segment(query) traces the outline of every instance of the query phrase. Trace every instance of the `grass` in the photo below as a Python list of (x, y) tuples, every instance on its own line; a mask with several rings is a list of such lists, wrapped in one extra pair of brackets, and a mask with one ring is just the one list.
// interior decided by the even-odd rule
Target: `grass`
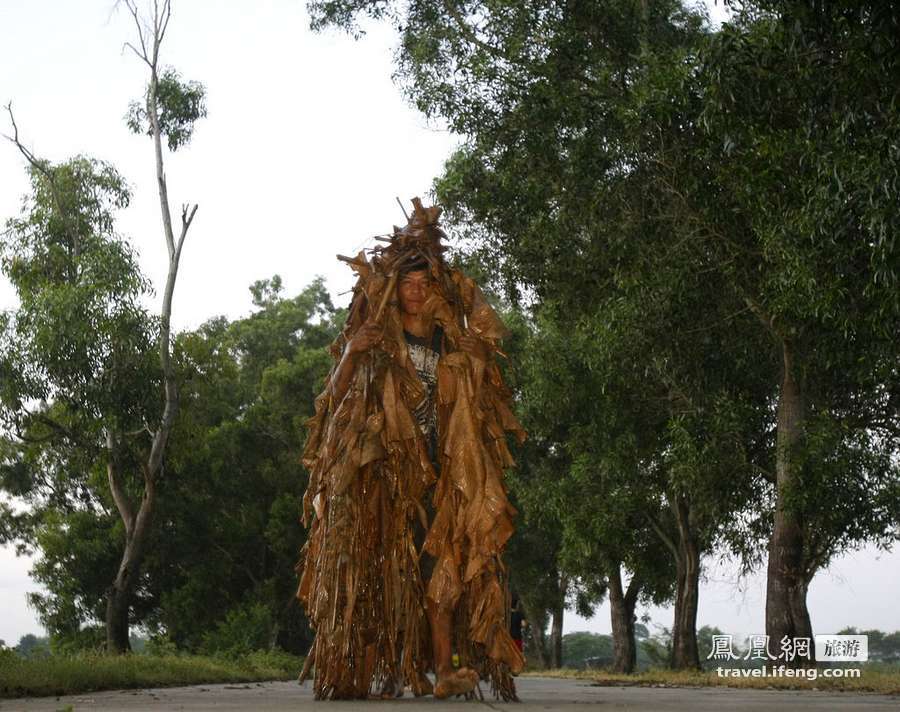
[(663, 670), (656, 669), (630, 675), (615, 674), (592, 670), (575, 670), (567, 669), (525, 672), (524, 675), (580, 679), (607, 686), (633, 686), (704, 687), (719, 686), (762, 689), (799, 689), (874, 693), (900, 695), (900, 670), (894, 667), (872, 665), (868, 667), (862, 664), (860, 678), (842, 678), (824, 677), (819, 669), (817, 679), (813, 680), (800, 678), (776, 677), (745, 678), (719, 677), (715, 671), (696, 672)]
[(269, 653), (253, 653), (237, 660), (211, 657), (180, 655), (138, 655), (113, 656), (98, 654), (83, 654), (71, 656), (51, 656), (41, 659), (22, 659), (15, 655), (0, 655), (0, 698), (35, 696), (59, 696), (102, 690), (190, 685), (205, 683), (248, 682), (295, 679), (304, 663), (302, 658), (282, 653)]

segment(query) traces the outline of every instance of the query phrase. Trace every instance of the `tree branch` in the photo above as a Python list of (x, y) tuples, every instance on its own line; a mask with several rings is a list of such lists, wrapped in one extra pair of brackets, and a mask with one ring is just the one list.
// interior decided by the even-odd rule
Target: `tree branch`
[(160, 469), (170, 431), (174, 423), (178, 407), (178, 394), (171, 359), (171, 315), (173, 298), (183, 244), (198, 207), (196, 203), (190, 211), (187, 205), (183, 205), (181, 230), (176, 244), (173, 227), (163, 160), (161, 131), (158, 104), (158, 66), (159, 50), (171, 16), (171, 0), (153, 0), (153, 27), (152, 50), (148, 56), (147, 45), (134, 0), (123, 0), (136, 22), (144, 58), (150, 69), (150, 78), (147, 107), (154, 147), (158, 192), (169, 264), (161, 311), (161, 329), (159, 347), (159, 356), (164, 378), (165, 403), (159, 426), (153, 436), (145, 474), (148, 486), (152, 483)]
[(647, 521), (656, 533), (671, 552), (677, 561), (680, 557), (678, 549), (671, 538), (666, 533), (655, 519), (645, 513), (644, 516)]
[(494, 57), (502, 60), (507, 61), (505, 55), (495, 47), (478, 38), (474, 30), (466, 23), (465, 19), (451, 0), (445, 0), (443, 4), (455, 24), (462, 34), (470, 41), (478, 47), (484, 50)]
[[(6, 107), (13, 129), (13, 137), (3, 134), (3, 136), (13, 143), (33, 168), (43, 175), (48, 184), (53, 202), (65, 228), (68, 238), (76, 257), (80, 254), (80, 247), (77, 232), (73, 230), (68, 213), (65, 209), (56, 182), (56, 178), (53, 171), (48, 168), (48, 162), (38, 158), (19, 141), (19, 133), (10, 102)], [(79, 275), (70, 271), (69, 275), (71, 282), (75, 282)]]
[(744, 301), (750, 310), (757, 318), (764, 327), (772, 336), (780, 339), (781, 336), (775, 324), (775, 317), (770, 315), (754, 300), (745, 294)]
[(106, 435), (106, 444), (108, 457), (107, 464), (108, 481), (113, 499), (125, 527), (126, 541), (131, 540), (133, 535), (135, 524), (134, 508), (124, 488), (121, 478), (120, 462), (118, 456), (118, 447), (111, 429), (108, 429)]
[(142, 24), (137, 7), (133, 0), (118, 0), (117, 5), (121, 3), (125, 5), (132, 17), (135, 23), (141, 48), (140, 52), (130, 43), (126, 41), (125, 45), (131, 48), (140, 59), (149, 65), (152, 69), (153, 65), (151, 64), (147, 49), (145, 38), (145, 32), (147, 28)]
[(133, 44), (129, 42), (125, 42), (123, 45), (123, 50), (127, 48), (127, 49), (131, 49), (134, 53), (141, 61), (149, 63), (142, 53), (136, 49)]

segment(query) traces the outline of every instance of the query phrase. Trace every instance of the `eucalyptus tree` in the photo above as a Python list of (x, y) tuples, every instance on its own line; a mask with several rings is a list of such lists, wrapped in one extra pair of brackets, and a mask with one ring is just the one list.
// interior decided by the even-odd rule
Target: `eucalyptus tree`
[(141, 476), (140, 500), (136, 501), (125, 482), (126, 476), (121, 457), (122, 436), (115, 428), (107, 427), (105, 434), (109, 488), (124, 526), (124, 549), (116, 575), (108, 591), (106, 617), (107, 647), (111, 653), (129, 650), (129, 608), (134, 592), (140, 581), (140, 572), (157, 500), (157, 484), (162, 471), (168, 441), (178, 410), (177, 378), (173, 364), (171, 319), (174, 294), (183, 246), (198, 206), (182, 205), (180, 230), (176, 238), (172, 220), (161, 140), (165, 135), (170, 150), (176, 150), (190, 139), (194, 122), (205, 114), (204, 89), (197, 83), (183, 84), (175, 71), (161, 71), (160, 52), (171, 16), (171, 0), (154, 1), (145, 18), (134, 0), (122, 0), (135, 24), (137, 41), (125, 43), (146, 66), (149, 76), (144, 105), (132, 104), (127, 119), (128, 126), (135, 133), (148, 133), (153, 142), (157, 184), (164, 236), (168, 255), (168, 269), (163, 291), (159, 322), (158, 352), (162, 377), (162, 410), (152, 429), (146, 422), (144, 428), (150, 441), (145, 460), (138, 465)]
[[(55, 166), (35, 155), (19, 141), (14, 119), (12, 140), (30, 165), (33, 195), (25, 203), (22, 218), (10, 221), (4, 268), (19, 294), (21, 308), (5, 322), (9, 333), (17, 333), (23, 344), (9, 343), (6, 401), (17, 442), (8, 440), (15, 468), (28, 459), (31, 469), (54, 469), (45, 448), (27, 450), (26, 443), (42, 442), (50, 449), (64, 442), (79, 449), (79, 476), (85, 478), (104, 459), (107, 489), (120, 518), (125, 542), (116, 572), (105, 593), (107, 649), (118, 653), (129, 649), (129, 619), (141, 581), (141, 566), (146, 550), (168, 440), (178, 408), (177, 381), (171, 354), (171, 317), (174, 292), (183, 245), (198, 206), (184, 206), (177, 240), (172, 225), (161, 143), (164, 134), (171, 150), (186, 144), (195, 120), (205, 114), (202, 86), (181, 83), (176, 72), (161, 72), (158, 58), (170, 17), (170, 1), (153, 2), (150, 20), (143, 18), (134, 2), (124, 0), (137, 28), (138, 43), (128, 45), (148, 66), (150, 78), (143, 106), (132, 107), (127, 123), (136, 132), (146, 131), (153, 138), (158, 189), (169, 262), (159, 319), (151, 319), (138, 306), (138, 298), (150, 288), (139, 272), (133, 253), (115, 233), (113, 211), (126, 205), (130, 196), (123, 180), (110, 165), (80, 158)], [(159, 367), (148, 372), (147, 354), (153, 351), (154, 343)], [(59, 471), (68, 468), (65, 457), (55, 463)], [(158, 388), (156, 399), (147, 397), (146, 388)], [(18, 517), (18, 523), (25, 527), (28, 518)], [(46, 433), (32, 431), (43, 423)], [(48, 413), (59, 409), (56, 419)]]

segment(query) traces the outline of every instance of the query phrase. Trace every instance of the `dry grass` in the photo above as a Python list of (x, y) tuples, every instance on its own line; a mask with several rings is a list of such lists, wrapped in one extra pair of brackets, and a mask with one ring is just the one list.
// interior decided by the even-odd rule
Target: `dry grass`
[(721, 677), (715, 672), (696, 672), (661, 670), (652, 670), (631, 675), (613, 674), (600, 671), (588, 671), (567, 669), (525, 672), (524, 676), (560, 677), (587, 680), (606, 686), (644, 686), (699, 687), (719, 686), (762, 689), (800, 689), (874, 693), (900, 695), (900, 670), (883, 666), (864, 666), (859, 666), (860, 674), (859, 678), (843, 677), (825, 677), (822, 669), (818, 670), (818, 676), (815, 680), (792, 677)]

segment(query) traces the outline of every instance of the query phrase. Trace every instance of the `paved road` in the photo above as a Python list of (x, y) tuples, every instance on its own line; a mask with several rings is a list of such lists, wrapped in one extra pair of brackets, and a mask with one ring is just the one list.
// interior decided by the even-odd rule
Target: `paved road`
[(303, 688), (292, 682), (280, 682), (231, 685), (207, 685), (188, 687), (106, 692), (66, 697), (0, 700), (0, 710), (55, 711), (70, 708), (76, 712), (87, 710), (118, 710), (158, 712), (169, 710), (267, 712), (271, 711), (318, 712), (358, 709), (364, 704), (374, 712), (426, 710), (435, 712), (484, 709), (525, 711), (530, 710), (649, 710), (664, 712), (757, 712), (777, 710), (836, 710), (855, 712), (897, 712), (900, 708), (900, 696), (807, 691), (744, 690), (733, 688), (664, 688), (595, 686), (585, 681), (528, 677), (517, 680), (521, 704), (496, 702), (486, 696), (485, 702), (471, 702), (460, 699), (438, 701), (431, 698), (416, 699), (409, 696), (393, 701), (314, 703), (309, 683)]

